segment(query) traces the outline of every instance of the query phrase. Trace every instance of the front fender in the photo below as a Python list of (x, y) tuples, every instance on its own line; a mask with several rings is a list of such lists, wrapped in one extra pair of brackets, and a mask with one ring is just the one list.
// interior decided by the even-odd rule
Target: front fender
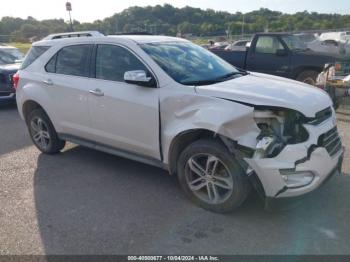
[(161, 140), (163, 147), (163, 152), (164, 160), (168, 163), (169, 152), (170, 146), (174, 138), (179, 134), (188, 130), (201, 129), (208, 130), (220, 135), (227, 137), (235, 141), (239, 144), (246, 147), (255, 148), (256, 144), (256, 139), (260, 132), (254, 119), (254, 108), (252, 107), (223, 99), (213, 97), (201, 96), (197, 94), (180, 94), (166, 97), (160, 100), (161, 116), (161, 123), (162, 131)]

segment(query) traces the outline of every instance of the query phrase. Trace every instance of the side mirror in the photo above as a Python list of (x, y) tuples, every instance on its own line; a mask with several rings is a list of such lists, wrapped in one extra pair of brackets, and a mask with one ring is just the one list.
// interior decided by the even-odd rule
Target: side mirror
[(284, 49), (279, 49), (276, 51), (276, 55), (279, 56), (286, 56), (288, 54), (286, 50)]
[(156, 87), (156, 83), (153, 77), (148, 77), (146, 72), (142, 70), (135, 70), (131, 71), (128, 71), (124, 73), (124, 80), (125, 82), (130, 84), (134, 84), (147, 87)]

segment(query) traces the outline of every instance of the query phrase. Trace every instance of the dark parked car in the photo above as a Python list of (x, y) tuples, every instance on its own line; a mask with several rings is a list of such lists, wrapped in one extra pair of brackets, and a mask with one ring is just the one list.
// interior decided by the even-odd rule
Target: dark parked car
[(229, 50), (236, 51), (236, 50), (241, 51), (245, 51), (247, 44), (251, 41), (249, 40), (238, 40), (233, 43), (228, 45), (225, 49), (225, 50)]
[(19, 68), (24, 56), (19, 50), (11, 46), (1, 45), (0, 48), (0, 103), (6, 102), (10, 102), (15, 100), (15, 90), (12, 85), (12, 76), (16, 73)]
[(253, 38), (250, 47), (242, 51), (220, 50), (215, 49), (211, 51), (233, 65), (240, 68), (252, 71), (270, 74), (298, 80), (299, 81), (308, 83), (314, 85), (318, 74), (322, 71), (325, 64), (332, 63), (342, 58), (315, 52), (314, 52), (307, 48), (305, 44), (300, 41), (298, 37), (290, 34), (268, 33), (262, 33), (260, 34), (256, 34)]

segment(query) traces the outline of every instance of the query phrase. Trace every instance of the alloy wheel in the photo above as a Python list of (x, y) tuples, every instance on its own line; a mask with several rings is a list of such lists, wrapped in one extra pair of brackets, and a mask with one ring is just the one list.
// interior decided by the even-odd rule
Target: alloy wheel
[(188, 160), (185, 168), (186, 172), (186, 177), (187, 183), (190, 189), (198, 198), (207, 203), (212, 204), (220, 204), (224, 202), (232, 195), (233, 189), (233, 179), (230, 174), (229, 170), (221, 160), (215, 156), (210, 154), (198, 154), (193, 156)]
[(51, 138), (48, 130), (49, 130), (47, 125), (44, 121), (44, 120), (39, 117), (34, 117), (31, 121), (30, 125), (31, 133), (33, 139), (37, 146), (38, 146), (43, 150), (47, 150), (50, 144), (51, 140)]

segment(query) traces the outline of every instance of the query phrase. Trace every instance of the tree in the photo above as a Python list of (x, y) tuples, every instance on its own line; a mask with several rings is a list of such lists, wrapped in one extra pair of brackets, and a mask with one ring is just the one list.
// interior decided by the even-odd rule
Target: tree
[[(134, 6), (112, 16), (101, 20), (97, 20), (91, 23), (81, 23), (77, 21), (73, 21), (75, 30), (97, 30), (105, 34), (112, 34), (124, 32), (140, 31), (149, 31), (156, 34), (175, 35), (179, 32), (186, 33), (190, 33), (200, 36), (226, 35), (226, 31), (229, 27), (231, 35), (241, 35), (243, 15), (241, 12), (231, 13), (209, 9), (204, 10), (187, 6), (183, 8), (177, 8), (167, 4), (161, 5), (141, 7)], [(320, 29), (350, 28), (350, 15), (328, 14), (320, 14), (313, 12), (299, 12), (295, 14), (285, 14), (264, 8), (244, 14), (245, 22), (245, 34), (250, 34), (267, 30), (273, 32)], [(17, 39), (27, 40), (33, 37), (40, 38), (51, 33), (66, 32), (70, 30), (69, 23), (61, 19), (51, 19), (39, 21), (32, 17), (25, 19), (10, 17), (3, 17), (0, 21), (0, 35), (11, 35)]]

